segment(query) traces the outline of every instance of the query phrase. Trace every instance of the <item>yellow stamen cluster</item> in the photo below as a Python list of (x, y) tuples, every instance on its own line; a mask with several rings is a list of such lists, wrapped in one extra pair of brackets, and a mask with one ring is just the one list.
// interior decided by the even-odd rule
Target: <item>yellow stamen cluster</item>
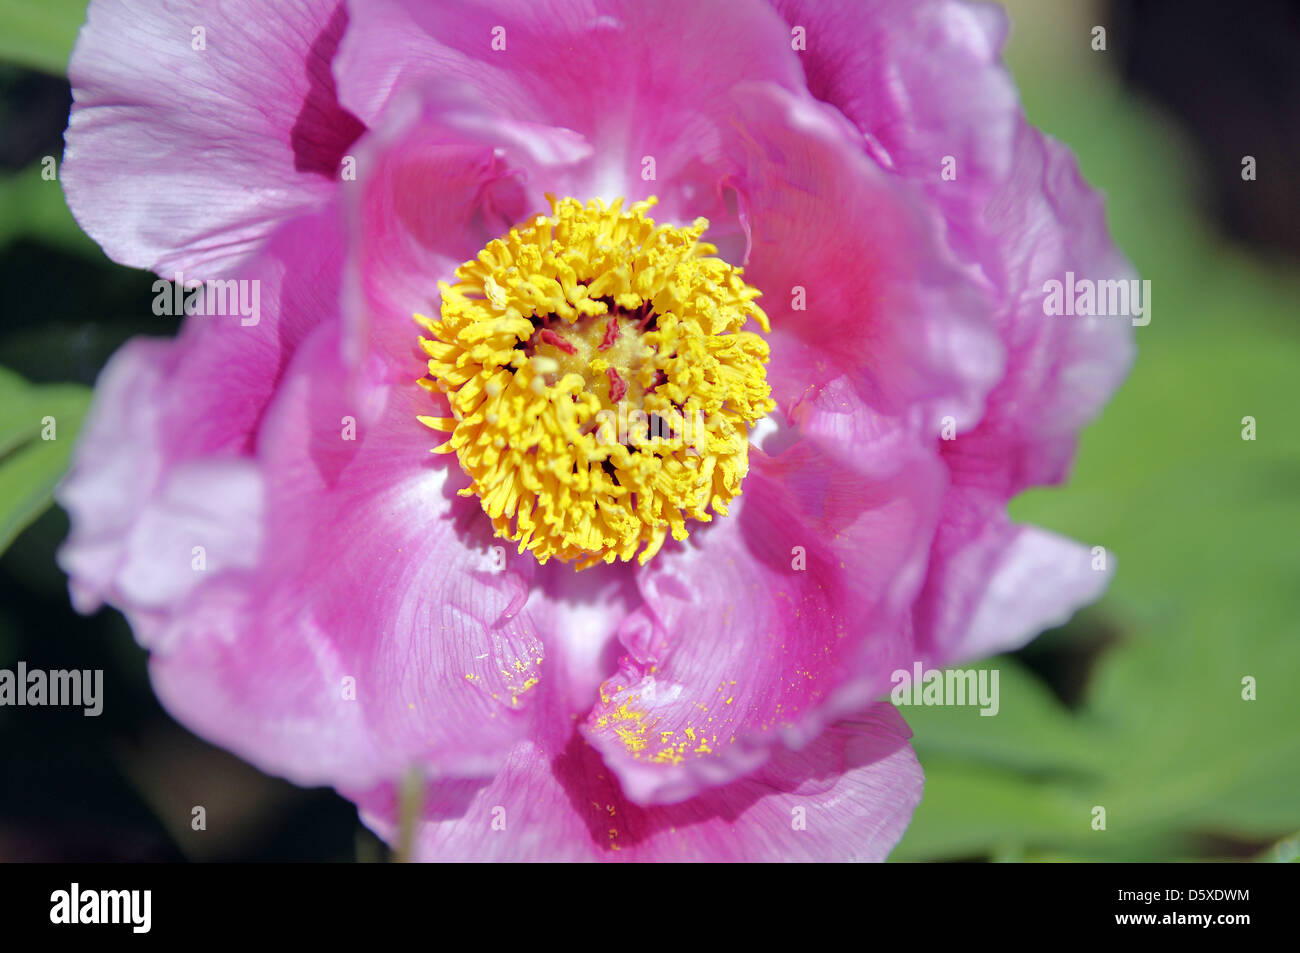
[(749, 317), (767, 332), (768, 318), (753, 300), (760, 295), (700, 237), (709, 223), (702, 217), (686, 228), (658, 225), (644, 215), (655, 199), (622, 206), (549, 197), (553, 212), (513, 229), (456, 270), (456, 284), (441, 283), (440, 319), (414, 316), (430, 336), (419, 339), (429, 359), (425, 388), (446, 395), (452, 417), (420, 417), (422, 423), (451, 435), (435, 452), (454, 452), (473, 484), (460, 493), (478, 496), (498, 535), (516, 541), (543, 563), (552, 558), (575, 562), (578, 569), (637, 555), (643, 564), (661, 548), (668, 533), (685, 540), (687, 519), (710, 521), (710, 510), (724, 516), (748, 469), (748, 427), (773, 408), (765, 373), (769, 347), (760, 335), (741, 330)]

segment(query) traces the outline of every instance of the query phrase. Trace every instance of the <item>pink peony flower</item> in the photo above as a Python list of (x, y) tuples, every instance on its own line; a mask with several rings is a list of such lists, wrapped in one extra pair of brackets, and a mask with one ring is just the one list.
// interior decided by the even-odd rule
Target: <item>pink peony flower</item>
[(1107, 582), (1083, 546), (1007, 519), (1006, 502), (1023, 488), (1064, 478), (1078, 434), (1126, 374), (1133, 350), (1126, 320), (1044, 315), (1043, 284), (1070, 271), (1112, 280), (1131, 276), (1069, 151), (1027, 126), (1000, 54), (1007, 26), (997, 9), (946, 0), (431, 2), (420, 0), (174, 3), (93, 0), (70, 65), (74, 94), (63, 180), (73, 214), (114, 260), (220, 289), (173, 339), (133, 339), (107, 365), (61, 500), (73, 524), (61, 557), (77, 608), (119, 607), (150, 654), (155, 691), (178, 720), (272, 774), (344, 791), (381, 836), (395, 838), (397, 784), (414, 770), (427, 781), (416, 854), (429, 859), (884, 859), (905, 829), (923, 786), (904, 720), (883, 698), (894, 669), (946, 665), (1015, 648), (1099, 595)]

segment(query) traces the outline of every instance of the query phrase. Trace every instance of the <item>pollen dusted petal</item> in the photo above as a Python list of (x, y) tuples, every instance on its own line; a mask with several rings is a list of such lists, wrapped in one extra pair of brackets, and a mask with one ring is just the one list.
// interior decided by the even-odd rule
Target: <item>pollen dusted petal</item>
[(741, 330), (751, 318), (766, 332), (769, 324), (752, 287), (700, 237), (709, 223), (699, 218), (688, 228), (659, 225), (645, 216), (654, 198), (631, 206), (551, 198), (553, 213), (515, 228), (457, 269), (455, 285), (442, 284), (441, 319), (415, 318), (430, 337), (419, 339), (429, 359), (426, 387), (446, 394), (454, 418), (420, 418), (433, 429), (452, 433), (437, 452), (454, 452), (473, 483), (461, 493), (478, 496), (499, 536), (516, 541), (543, 563), (554, 558), (586, 568), (600, 562), (652, 558), (667, 538), (686, 539), (686, 520), (711, 521), (714, 513), (725, 515), (748, 470), (748, 428), (773, 408), (765, 373), (769, 347), (757, 333)]

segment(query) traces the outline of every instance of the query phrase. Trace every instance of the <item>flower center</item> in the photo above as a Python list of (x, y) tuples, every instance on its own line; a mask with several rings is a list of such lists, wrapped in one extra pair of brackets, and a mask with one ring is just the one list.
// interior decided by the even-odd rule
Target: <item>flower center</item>
[(753, 288), (700, 237), (709, 223), (698, 218), (688, 229), (659, 225), (645, 216), (654, 198), (630, 206), (549, 197), (553, 213), (516, 228), (458, 268), (453, 286), (441, 281), (440, 319), (414, 316), (430, 335), (419, 339), (429, 359), (425, 388), (447, 395), (452, 417), (419, 417), (423, 424), (451, 435), (435, 452), (454, 452), (473, 485), (459, 492), (478, 496), (498, 535), (517, 542), (543, 563), (554, 557), (582, 568), (638, 555), (642, 565), (659, 550), (669, 532), (677, 541), (687, 538), (686, 520), (711, 521), (713, 511), (724, 516), (748, 469), (748, 428), (774, 407), (764, 371), (769, 346), (758, 334), (741, 330), (750, 316), (766, 332), (770, 327)]

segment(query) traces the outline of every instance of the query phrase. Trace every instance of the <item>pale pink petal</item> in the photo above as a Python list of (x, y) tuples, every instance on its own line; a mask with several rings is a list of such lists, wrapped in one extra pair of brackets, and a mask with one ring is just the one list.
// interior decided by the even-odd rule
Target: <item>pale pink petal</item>
[[(577, 716), (584, 716), (596, 702), (600, 684), (617, 670), (621, 647), (616, 634), (623, 621), (643, 603), (636, 584), (637, 570), (634, 564), (599, 565), (577, 574), (570, 565), (552, 561), (535, 569), (526, 607), (527, 614), (537, 628), (546, 649), (546, 667), (541, 677), (544, 686), (555, 700), (553, 704), (562, 723), (566, 726)], [(538, 726), (534, 733), (540, 737), (544, 729)]]
[(163, 457), (156, 451), (158, 419), (163, 408), (159, 396), (164, 384), (166, 365), (172, 361), (172, 343), (161, 339), (135, 338), (120, 349), (100, 373), (91, 406), (86, 415), (70, 469), (55, 492), (56, 501), (69, 512), (72, 522), (72, 536), (59, 552), (59, 565), (68, 575), (73, 603), (79, 612), (90, 613), (100, 606), (123, 558), (123, 542), (159, 479)]
[[(170, 276), (177, 270), (196, 280), (214, 277), (257, 248), (278, 225), (329, 200), (336, 191), (340, 158), (365, 129), (337, 103), (330, 64), (348, 19), (341, 0), (301, 0), (272, 4), (241, 0), (214, 5), (193, 0), (160, 4), (151, 0), (93, 0), (68, 67), (74, 97), (61, 176), (74, 217), (114, 260)], [(201, 29), (203, 49), (194, 49)]]
[[(231, 272), (235, 294), (224, 297), (227, 314), (191, 314), (175, 340), (136, 338), (114, 356), (102, 374), (68, 474), (54, 495), (71, 516), (71, 532), (59, 555), (79, 611), (92, 612), (107, 600), (137, 621), (137, 636), (148, 645), (154, 626), (143, 624), (166, 610), (190, 589), (229, 568), (247, 567), (256, 556), (261, 510), (259, 478), (249, 460), (259, 422), (299, 341), (319, 322), (337, 319), (338, 274), (343, 256), (336, 212), (329, 208), (282, 226), (268, 241), (265, 254)], [(175, 305), (171, 287), (162, 285), (160, 308)], [(194, 570), (195, 546), (203, 546), (204, 571)], [(159, 316), (161, 326), (179, 318)]]
[[(996, 252), (986, 246), (977, 224), (994, 190), (1007, 178), (1013, 162), (1014, 134), (1023, 117), (1013, 80), (1001, 61), (1001, 49), (1007, 33), (1006, 16), (997, 6), (954, 0), (861, 0), (852, 4), (826, 3), (815, 0), (773, 0), (787, 22), (804, 28), (807, 48), (799, 56), (812, 95), (836, 107), (862, 132), (864, 149), (882, 166), (916, 182), (950, 223), (946, 240), (966, 257), (996, 260)], [(949, 157), (955, 178), (942, 175)]]
[(538, 126), (528, 129), (486, 116), (453, 87), (405, 97), (395, 104), (389, 116), (359, 151), (359, 180), (351, 195), (352, 244), (348, 268), (347, 311), (349, 355), (357, 363), (372, 355), (383, 365), (385, 381), (422, 376), (427, 357), (418, 346), (420, 330), (412, 318), (417, 312), (436, 316), (440, 305), (439, 281), (454, 281), (454, 269), (527, 215), (545, 209), (542, 180), (553, 166), (564, 170), (589, 153), (589, 146), (566, 130)]
[[(486, 112), (504, 122), (528, 121), (573, 130), (588, 142), (592, 151), (573, 194), (582, 199), (593, 197), (638, 199), (657, 192), (676, 214), (676, 198), (664, 195), (659, 183), (673, 183), (701, 159), (718, 155), (722, 139), (733, 135), (725, 90), (740, 81), (770, 81), (794, 90), (803, 84), (788, 30), (767, 3), (745, 0), (669, 0), (651, 5), (632, 0), (578, 0), (540, 4), (510, 0), (500, 2), (428, 4), (414, 0), (377, 0), (356, 6), (335, 67), (342, 101), (362, 119), (373, 124), (405, 89), (464, 83)], [(647, 178), (647, 158), (654, 159), (653, 178)]]
[(778, 741), (796, 748), (808, 743), (831, 721), (862, 706), (888, 689), (888, 674), (911, 655), (909, 609), (921, 583), (944, 482), (941, 463), (931, 454), (898, 442), (901, 451), (886, 474), (881, 457), (866, 451), (876, 465), (862, 471), (841, 464), (808, 438), (771, 457), (751, 448), (751, 471), (732, 515), (694, 531), (686, 545), (667, 547), (640, 573), (645, 609), (627, 618), (619, 634), (628, 650), (619, 673), (604, 684), (600, 702), (585, 722), (584, 733), (618, 775), (629, 798), (639, 803), (667, 803), (688, 798), (705, 786), (727, 783), (762, 764)]
[(950, 665), (1017, 649), (1042, 631), (1065, 623), (1076, 610), (1097, 600), (1104, 593), (1115, 568), (1113, 554), (1097, 551), (1033, 526), (1014, 525), (1006, 516), (1003, 500), (980, 491), (956, 488), (945, 499), (945, 514), (934, 544), (926, 586), (916, 604), (917, 659), (932, 665)]
[[(1108, 235), (1101, 198), (1082, 181), (1070, 152), (1027, 125), (1013, 82), (1000, 57), (1007, 33), (1006, 15), (995, 6), (951, 0), (868, 0), (851, 6), (803, 0), (775, 0), (787, 22), (805, 28), (808, 48), (800, 57), (811, 93), (840, 110), (862, 133), (864, 151), (884, 167), (917, 184), (946, 220), (945, 240), (960, 260), (978, 268), (997, 301), (996, 325), (1007, 354), (1005, 370), (977, 430), (958, 419), (961, 439), (944, 445), (958, 482), (999, 488), (1009, 496), (1032, 484), (1059, 482), (1067, 472), (1078, 430), (1093, 418), (1127, 374), (1133, 359), (1132, 331), (1126, 318), (1046, 317), (1043, 284), (1070, 271), (1092, 280), (1127, 280), (1135, 275)], [(942, 175), (948, 159), (955, 177)]]
[(1008, 302), (998, 321), (1009, 354), (1005, 376), (989, 397), (989, 410), (977, 427), (943, 446), (957, 483), (1001, 490), (1008, 497), (1031, 485), (1060, 482), (1067, 475), (1078, 431), (1094, 418), (1129, 372), (1134, 358), (1133, 316), (1086, 317), (1045, 314), (1046, 281), (1067, 281), (1067, 271), (1093, 282), (1136, 279), (1136, 273), (1110, 240), (1101, 196), (1082, 182), (1074, 157), (1060, 144), (1048, 141), (1028, 126), (1021, 126), (1013, 173), (988, 211), (987, 224), (1005, 254), (999, 281)]
[[(910, 732), (892, 705), (878, 705), (830, 727), (801, 752), (781, 749), (753, 775), (669, 806), (643, 807), (628, 800), (594, 751), (574, 735), (560, 752), (526, 743), (515, 750), (505, 768), (492, 780), (431, 785), (416, 842), (416, 859), (427, 861), (744, 861), (882, 861), (900, 838), (921, 796), (923, 774), (907, 742)], [(398, 811), (390, 788), (359, 797), (364, 820), (386, 840), (395, 842)]]
[(368, 785), (401, 776), (411, 764), (452, 776), (494, 770), (525, 728), (544, 659), (543, 648), (524, 609), (531, 561), (493, 554), (490, 524), (480, 517), (476, 503), (454, 495), (466, 482), (452, 462), (428, 452), (437, 439), (415, 419), (428, 395), (413, 383), (386, 393), (383, 406), (366, 415), (346, 382), (336, 327), (319, 329), (298, 351), (258, 438), (258, 460), (266, 487), (266, 526), (261, 556), (254, 571), (217, 580), (199, 590), (158, 639), (151, 665), (155, 687), (167, 707), (193, 729), (260, 766), (302, 784)]
[(998, 378), (1004, 358), (992, 324), (992, 304), (938, 242), (938, 222), (920, 210), (920, 192), (877, 168), (852, 140), (842, 119), (823, 105), (768, 85), (745, 87), (734, 92), (745, 134), (737, 140), (739, 172), (736, 178), (753, 243), (745, 278), (765, 293), (760, 303), (772, 319), (770, 377), (779, 404), (788, 408), (811, 388), (844, 375), (869, 406), (892, 414), (919, 407), (937, 431), (939, 417), (949, 415), (968, 424), (979, 418), (985, 394)]

